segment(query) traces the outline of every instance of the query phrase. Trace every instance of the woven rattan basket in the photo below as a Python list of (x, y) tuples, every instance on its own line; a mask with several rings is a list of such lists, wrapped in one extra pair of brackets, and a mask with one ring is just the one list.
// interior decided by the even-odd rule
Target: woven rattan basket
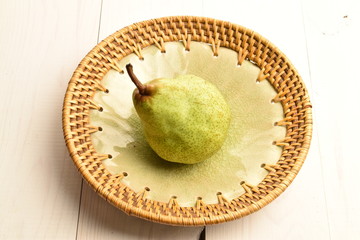
[[(268, 41), (258, 34), (248, 29), (228, 22), (200, 17), (166, 17), (137, 23), (122, 29), (108, 37), (100, 43), (83, 59), (74, 73), (67, 90), (64, 102), (63, 115), (63, 128), (65, 140), (71, 156), (77, 168), (88, 183), (104, 198), (118, 208), (129, 214), (157, 222), (175, 225), (202, 225), (219, 223), (236, 219), (247, 215), (258, 210), (272, 201), (287, 188), (299, 171), (306, 157), (311, 139), (312, 125), (311, 104), (305, 87), (298, 73), (283, 53)], [(269, 173), (258, 186), (251, 186), (245, 182), (241, 183), (246, 192), (237, 198), (226, 200), (219, 196), (219, 204), (207, 204), (199, 198), (194, 207), (181, 207), (175, 198), (167, 202), (163, 202), (147, 199), (142, 192), (135, 192), (119, 180), (125, 176), (121, 175), (112, 175), (101, 162), (109, 156), (95, 151), (90, 135), (100, 129), (89, 124), (89, 110), (101, 109), (93, 100), (94, 94), (98, 91), (108, 91), (101, 83), (105, 74), (111, 69), (122, 71), (117, 62), (128, 55), (134, 53), (142, 59), (142, 49), (154, 44), (160, 51), (165, 52), (164, 43), (181, 41), (186, 49), (190, 49), (190, 42), (195, 41), (210, 44), (216, 57), (221, 46), (238, 52), (238, 65), (246, 59), (257, 65), (261, 70), (257, 81), (269, 81), (276, 90), (277, 94), (273, 100), (282, 104), (285, 118), (276, 124), (286, 126), (286, 138), (273, 143), (282, 147), (282, 153), (278, 162), (274, 165), (261, 165)]]

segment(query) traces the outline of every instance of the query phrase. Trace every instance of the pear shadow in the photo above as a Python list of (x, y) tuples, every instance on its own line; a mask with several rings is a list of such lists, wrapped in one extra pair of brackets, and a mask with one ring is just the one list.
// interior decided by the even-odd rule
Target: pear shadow
[[(127, 155), (132, 155), (138, 152), (143, 153), (147, 158), (140, 157), (140, 155), (138, 159), (144, 159), (150, 167), (161, 169), (164, 171), (171, 171), (175, 170), (180, 171), (187, 171), (185, 170), (194, 167), (190, 164), (185, 164), (167, 161), (163, 159), (159, 156), (155, 152), (150, 146), (146, 140), (140, 123), (140, 119), (134, 109), (133, 112), (127, 120), (131, 127), (135, 131), (129, 132), (131, 136), (134, 140), (134, 141), (127, 144), (126, 147), (114, 146), (113, 150), (118, 153), (121, 158)], [(116, 164), (121, 165), (121, 163), (116, 163), (116, 159), (113, 160)], [(136, 152), (133, 151), (136, 149)]]
[(92, 190), (88, 184), (84, 184), (83, 189), (83, 193), (80, 214), (78, 232), (79, 237), (93, 236), (97, 233), (101, 233), (102, 237), (107, 239), (112, 238), (133, 239), (172, 239), (181, 236), (185, 239), (199, 239), (200, 234), (204, 227), (190, 227), (166, 225), (149, 221), (136, 217), (127, 215), (127, 214), (108, 203), (101, 198)]

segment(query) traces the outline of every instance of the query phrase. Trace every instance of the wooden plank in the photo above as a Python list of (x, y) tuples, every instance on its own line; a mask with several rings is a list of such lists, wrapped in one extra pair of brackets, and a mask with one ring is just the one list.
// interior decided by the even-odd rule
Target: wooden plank
[(99, 35), (101, 40), (107, 37), (107, 36), (124, 27), (132, 24), (138, 22), (155, 18), (170, 16), (190, 15), (198, 16), (202, 15), (202, 1), (196, 0), (197, 1), (184, 0), (175, 4), (166, 0), (152, 0), (148, 1), (136, 0), (128, 1), (125, 5), (123, 1), (109, 0), (104, 0), (103, 5), (103, 12), (101, 22), (100, 33)]
[(289, 186), (287, 190), (269, 205), (258, 211), (246, 217), (232, 222), (206, 227), (206, 239), (227, 239), (231, 240), (240, 239), (308, 239), (329, 239), (329, 232), (328, 228), (322, 180), (319, 177), (320, 164), (319, 160), (318, 143), (316, 138), (314, 138), (306, 162), (293, 183)]
[[(329, 239), (329, 233), (323, 183), (322, 179), (318, 143), (315, 136), (308, 156), (302, 169), (290, 187), (277, 199), (268, 206), (253, 214), (242, 219), (232, 222), (219, 225), (206, 227), (206, 239), (322, 239)], [(302, 18), (301, 5), (299, 1), (291, 1), (278, 0), (274, 1), (256, 1), (250, 2), (222, 1), (222, 5), (207, 1), (204, 7), (205, 15), (234, 22), (252, 29), (258, 32), (275, 44), (280, 50), (284, 52), (296, 67), (302, 76), (312, 96), (311, 81), (310, 83), (305, 37)], [(317, 134), (315, 130), (314, 136)]]
[[(85, 183), (84, 185), (79, 220), (78, 235), (78, 239), (120, 239), (118, 238), (128, 239), (198, 239), (203, 227), (188, 228), (163, 225), (128, 216), (121, 211), (115, 208), (95, 194)], [(137, 0), (129, 1), (124, 4), (124, 2), (113, 0), (103, 0), (99, 38), (100, 41), (109, 35), (126, 26), (136, 22), (159, 17), (174, 15), (201, 15), (202, 7), (201, 1), (182, 1), (178, 4), (172, 4), (167, 1), (143, 1)]]
[(0, 9), (0, 27), (1, 31), (0, 44), (0, 79), (1, 83), (0, 92), (1, 99), (0, 104), (0, 164), (2, 189), (0, 195), (0, 239), (74, 239), (76, 234), (80, 192), (81, 179), (70, 159), (63, 139), (61, 127), (61, 114), (63, 98), (67, 85), (75, 68), (82, 58), (96, 42), (98, 29), (100, 6), (99, 1), (22, 1), (2, 1)]
[(106, 240), (119, 239), (135, 240), (142, 239), (156, 240), (167, 239), (198, 239), (202, 228), (195, 227), (178, 227), (165, 225), (151, 222), (135, 217), (127, 215), (101, 198), (85, 183), (84, 184), (82, 194), (81, 208), (79, 222), (78, 239), (94, 240), (99, 239), (108, 239)]
[(360, 235), (359, 225), (360, 207), (360, 193), (357, 186), (360, 164), (358, 150), (360, 129), (358, 125), (360, 117), (360, 97), (359, 93), (360, 85), (358, 78), (358, 59), (360, 52), (360, 37), (359, 33), (360, 25), (360, 3), (356, 1), (312, 1), (304, 0), (303, 6), (309, 57), (310, 69), (314, 92), (313, 97), (315, 126), (318, 130), (319, 147), (322, 167), (329, 221), (331, 239), (358, 239)]

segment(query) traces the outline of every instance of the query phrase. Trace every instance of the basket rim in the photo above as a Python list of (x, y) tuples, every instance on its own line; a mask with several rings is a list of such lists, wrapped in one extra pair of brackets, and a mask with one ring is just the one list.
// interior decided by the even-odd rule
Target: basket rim
[[(174, 225), (196, 226), (220, 223), (236, 219), (250, 214), (260, 209), (270, 203), (282, 193), (294, 179), (303, 164), (308, 152), (312, 136), (312, 114), (311, 110), (312, 106), (309, 99), (305, 85), (297, 71), (293, 65), (285, 55), (278, 48), (265, 38), (259, 34), (242, 26), (228, 22), (206, 17), (186, 16), (171, 16), (141, 21), (125, 27), (110, 35), (99, 43), (82, 59), (71, 78), (67, 88), (63, 104), (62, 119), (64, 138), (71, 157), (75, 165), (85, 180), (97, 193), (119, 209), (123, 210), (125, 213), (156, 222)], [(304, 136), (299, 153), (289, 169), (279, 183), (275, 183), (269, 191), (262, 197), (251, 201), (245, 206), (238, 207), (232, 210), (228, 210), (224, 211), (219, 214), (205, 214), (202, 217), (192, 216), (187, 217), (171, 215), (141, 208), (142, 207), (136, 207), (121, 199), (110, 190), (117, 180), (113, 178), (110, 182), (100, 183), (93, 174), (89, 172), (83, 161), (84, 159), (79, 152), (76, 142), (73, 138), (74, 133), (72, 129), (74, 127), (70, 119), (71, 112), (75, 110), (77, 105), (73, 105), (74, 89), (79, 82), (81, 71), (94, 61), (95, 56), (104, 51), (119, 36), (124, 36), (129, 33), (137, 31), (141, 28), (158, 24), (167, 23), (190, 22), (192, 21), (203, 23), (213, 27), (219, 28), (236, 29), (236, 32), (240, 32), (244, 35), (248, 36), (255, 41), (262, 43), (270, 52), (274, 52), (296, 76), (296, 80), (305, 94), (301, 96), (304, 100), (303, 107), (297, 110), (305, 116), (303, 121), (305, 122), (304, 132)], [(191, 212), (195, 211), (206, 212), (206, 208), (221, 208), (229, 207), (226, 201), (215, 204), (207, 204), (199, 200), (195, 207), (182, 207), (178, 206), (176, 200), (170, 200), (169, 204), (153, 201), (159, 206), (165, 208), (181, 208), (182, 210)], [(141, 57), (141, 50), (136, 52), (137, 45), (133, 47), (123, 55), (118, 60), (131, 53), (135, 53)], [(256, 186), (248, 185), (244, 183), (249, 190), (245, 194), (252, 194), (256, 195)], [(261, 67), (257, 66), (261, 69), (261, 75), (259, 79), (263, 80), (270, 75), (265, 75), (266, 71), (265, 65)], [(222, 43), (216, 42), (216, 37), (212, 39), (213, 49), (219, 48)], [(161, 38), (158, 43), (160, 49), (164, 42), (172, 42), (167, 39)], [(269, 172), (278, 171), (275, 166), (269, 166)], [(89, 132), (92, 126), (87, 126), (82, 131)], [(178, 41), (184, 41), (186, 45), (187, 38), (175, 40)], [(106, 73), (97, 73), (102, 78)], [(278, 145), (287, 143), (286, 139)], [(142, 198), (141, 201), (146, 202), (146, 198)], [(139, 38), (138, 34), (133, 38)], [(156, 44), (156, 43), (148, 44), (148, 46)], [(195, 40), (190, 38), (190, 42)], [(285, 112), (284, 104), (281, 100)], [(243, 50), (247, 48), (239, 48)]]

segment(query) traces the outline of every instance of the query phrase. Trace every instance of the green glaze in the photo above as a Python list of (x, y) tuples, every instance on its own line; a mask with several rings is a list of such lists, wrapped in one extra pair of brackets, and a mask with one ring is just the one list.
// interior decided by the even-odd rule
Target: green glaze
[(134, 85), (128, 75), (111, 70), (105, 75), (102, 84), (109, 89), (109, 93), (99, 92), (95, 94), (94, 101), (103, 108), (102, 112), (92, 110), (90, 114), (91, 125), (101, 126), (103, 130), (92, 134), (91, 138), (97, 152), (105, 154), (111, 154), (114, 158), (104, 160), (103, 165), (113, 174), (121, 174), (125, 171), (128, 175), (120, 181), (136, 192), (141, 192), (147, 187), (151, 190), (146, 192), (146, 199), (168, 202), (173, 196), (177, 196), (177, 201), (180, 206), (195, 206), (197, 198), (201, 196), (205, 203), (218, 203), (218, 197), (217, 192), (221, 192), (222, 196), (230, 200), (246, 192), (240, 183), (244, 181), (249, 184), (257, 186), (269, 172), (260, 164), (275, 164), (280, 158), (282, 148), (271, 144), (275, 140), (285, 139), (286, 128), (282, 126), (274, 126), (274, 122), (284, 119), (283, 109), (281, 103), (270, 103), (277, 93), (268, 81), (255, 82), (261, 69), (245, 59), (241, 66), (237, 66), (238, 54), (232, 50), (220, 47), (218, 57), (214, 58), (211, 46), (204, 43), (191, 42), (190, 52), (185, 51), (183, 44), (179, 42), (165, 43), (166, 54), (160, 52), (156, 45), (142, 49), (143, 61), (134, 54), (130, 54), (117, 63), (122, 70), (128, 63), (132, 64), (137, 77), (144, 83), (159, 78), (167, 78), (174, 79), (180, 75), (191, 74), (202, 78), (216, 86), (224, 97), (231, 111), (231, 118), (228, 134), (222, 147), (206, 160), (195, 164), (180, 164), (162, 160), (151, 148), (145, 138), (141, 121), (134, 107), (132, 99)]
[(199, 77), (192, 75), (181, 75), (173, 79), (157, 79), (149, 82), (145, 85), (152, 85), (156, 92), (149, 97), (141, 98), (133, 98), (135, 108), (141, 120), (147, 141), (152, 148), (159, 156), (168, 161), (188, 164), (192, 164), (200, 162), (208, 158), (220, 149), (227, 135), (230, 119), (230, 109), (224, 98), (217, 88), (212, 84)]

